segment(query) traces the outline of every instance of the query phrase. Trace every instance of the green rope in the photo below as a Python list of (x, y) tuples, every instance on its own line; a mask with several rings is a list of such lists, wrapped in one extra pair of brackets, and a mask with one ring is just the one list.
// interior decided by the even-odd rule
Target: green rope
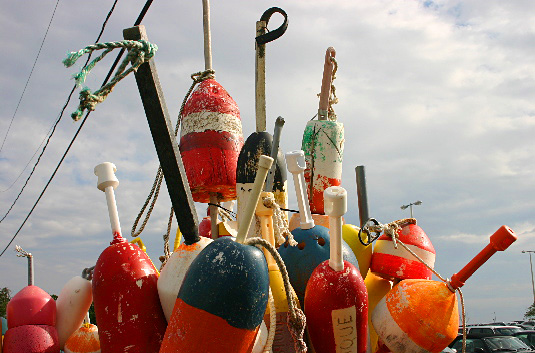
[[(81, 57), (85, 54), (98, 50), (105, 49), (103, 53), (97, 57), (86, 66), (78, 73), (73, 76), (78, 86), (82, 86), (86, 79), (88, 74), (95, 66), (100, 61), (110, 52), (114, 49), (119, 48), (129, 49), (128, 54), (120, 65), (111, 81), (93, 93), (87, 86), (80, 91), (80, 103), (77, 110), (70, 115), (75, 121), (79, 120), (83, 114), (84, 110), (94, 111), (97, 104), (103, 102), (112, 91), (115, 85), (121, 80), (133, 71), (136, 71), (140, 65), (150, 60), (158, 49), (156, 45), (144, 40), (135, 41), (131, 40), (122, 40), (124, 41), (100, 43), (88, 46), (76, 52), (71, 52), (63, 62), (66, 67), (71, 67)], [(129, 63), (131, 63), (131, 67), (125, 70)]]

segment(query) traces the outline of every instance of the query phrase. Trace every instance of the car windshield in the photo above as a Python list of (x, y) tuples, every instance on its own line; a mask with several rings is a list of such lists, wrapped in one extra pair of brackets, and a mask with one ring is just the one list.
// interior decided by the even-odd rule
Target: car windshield
[(485, 340), (489, 348), (494, 351), (508, 351), (527, 350), (531, 348), (519, 339), (515, 337), (489, 337), (484, 339)]

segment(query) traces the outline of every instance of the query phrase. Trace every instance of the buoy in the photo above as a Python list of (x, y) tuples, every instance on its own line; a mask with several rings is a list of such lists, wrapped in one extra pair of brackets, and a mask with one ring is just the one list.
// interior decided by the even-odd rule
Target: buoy
[(20, 290), (8, 303), (6, 309), (7, 317), (7, 321), (9, 329), (26, 325), (43, 325), (55, 327), (57, 318), (56, 303), (51, 296), (39, 287), (34, 285), (29, 285)]
[[(261, 155), (270, 155), (272, 150), (273, 138), (270, 133), (266, 132), (265, 65), (266, 43), (274, 40), (283, 35), (288, 26), (287, 15), (285, 11), (276, 7), (272, 7), (264, 12), (260, 19), (256, 24), (256, 39), (255, 46), (256, 50), (255, 61), (255, 102), (256, 130), (246, 140), (239, 154), (237, 165), (236, 185), (238, 222), (241, 223), (240, 218), (246, 209), (256, 174), (256, 167)], [(286, 177), (286, 169), (282, 153), (278, 153), (275, 159), (275, 170), (273, 186), (273, 190), (266, 190), (274, 193), (275, 199), (281, 208), (287, 208), (288, 201)], [(266, 33), (269, 20), (274, 13), (281, 13), (284, 17), (284, 22), (279, 28)], [(248, 230), (248, 236), (254, 236), (254, 226)]]
[(326, 52), (318, 113), (318, 120), (312, 120), (307, 123), (303, 136), (302, 143), (302, 149), (305, 153), (306, 166), (305, 175), (305, 179), (308, 185), (308, 192), (311, 210), (314, 213), (324, 214), (323, 191), (330, 186), (341, 186), (343, 152), (344, 146), (344, 128), (343, 124), (334, 120), (330, 120), (329, 111), (330, 105), (329, 101), (333, 77), (335, 72), (334, 59), (336, 53), (333, 47), (329, 47)]
[(305, 312), (307, 319), (309, 336), (316, 351), (324, 353), (337, 353), (342, 352), (365, 353), (367, 349), (368, 295), (362, 276), (356, 267), (342, 258), (342, 222), (341, 217), (347, 212), (347, 194), (344, 188), (337, 186), (331, 186), (324, 191), (324, 209), (330, 220), (330, 259), (323, 262), (314, 270), (307, 284), (305, 298)]
[[(359, 270), (364, 280), (366, 277), (370, 266), (372, 254), (372, 245), (370, 244), (366, 246), (362, 244), (360, 240), (358, 235), (360, 228), (350, 224), (343, 224), (342, 227), (342, 233), (343, 239), (348, 245), (351, 249), (357, 260), (359, 265)], [(367, 241), (367, 236), (363, 233), (363, 241)]]
[(74, 332), (70, 337), (65, 344), (64, 353), (99, 353), (101, 352), (97, 326), (89, 323), (85, 323)]
[(268, 336), (268, 329), (265, 323), (263, 322), (262, 322), (258, 331), (253, 348), (253, 349), (251, 353), (264, 353), (264, 348), (267, 342)]
[(162, 270), (157, 284), (158, 292), (162, 308), (164, 312), (167, 321), (170, 320), (177, 297), (179, 291), (187, 271), (195, 258), (206, 246), (212, 242), (212, 238), (202, 237), (199, 241), (190, 245), (183, 243), (172, 253)]
[(425, 352), (438, 353), (443, 349), (457, 336), (459, 320), (458, 307), (455, 290), (463, 285), (468, 278), (497, 251), (505, 251), (517, 238), (514, 232), (507, 226), (501, 226), (490, 238), (490, 243), (478, 254), (460, 271), (452, 276), (451, 280), (446, 283), (435, 281), (419, 279), (411, 279), (403, 280), (396, 285), (392, 289), (377, 305), (372, 315), (372, 322), (379, 337), (393, 353)]
[[(300, 215), (300, 227), (293, 230), (292, 234), (298, 246), (289, 246), (288, 241), (280, 246), (278, 250), (286, 266), (291, 283), (302, 306), (304, 302), (305, 292), (307, 283), (312, 273), (317, 266), (324, 261), (329, 259), (330, 251), (330, 240), (328, 228), (315, 224), (310, 215), (303, 174), (305, 167), (304, 154), (302, 150), (292, 151), (286, 153), (286, 160), (288, 169), (293, 175), (294, 182)], [(358, 268), (358, 263), (349, 246), (342, 240), (342, 251), (344, 260), (348, 261)]]
[(261, 156), (255, 182), (248, 207), (240, 222), (237, 241), (233, 241), (228, 237), (219, 238), (204, 248), (191, 264), (178, 294), (161, 349), (159, 353), (190, 352), (198, 352), (241, 353), (250, 352), (253, 348), (256, 336), (263, 319), (267, 304), (269, 285), (268, 267), (263, 252), (256, 247), (243, 244), (267, 173), (273, 162), (273, 158)]
[(58, 333), (55, 327), (47, 325), (22, 325), (8, 329), (4, 337), (4, 342), (3, 353), (60, 353)]
[(103, 353), (127, 352), (149, 353), (158, 352), (165, 332), (166, 322), (160, 303), (157, 290), (157, 284), (158, 274), (152, 262), (145, 253), (136, 245), (130, 243), (122, 237), (114, 193), (114, 189), (118, 186), (119, 182), (114, 173), (117, 169), (112, 163), (106, 162), (95, 167), (95, 173), (98, 177), (97, 186), (100, 191), (105, 191), (113, 236), (113, 240), (110, 244), (101, 254), (94, 268), (92, 284), (95, 312), (98, 324), (101, 349)]
[(80, 276), (75, 276), (65, 284), (56, 301), (57, 315), (57, 321), (56, 326), (58, 333), (60, 349), (64, 350), (65, 344), (71, 335), (81, 326), (93, 300), (91, 288), (91, 281)]
[(205, 73), (211, 74), (211, 78), (205, 79), (199, 84), (184, 106), (181, 117), (182, 121), (180, 144), (181, 155), (191, 190), (193, 200), (197, 202), (210, 203), (213, 240), (218, 238), (217, 218), (218, 210), (216, 206), (219, 202), (232, 200), (236, 198), (236, 169), (238, 156), (243, 145), (243, 136), (239, 110), (237, 104), (223, 87), (213, 78), (215, 73), (212, 68), (211, 36), (210, 29), (210, 11), (209, 0), (203, 0), (203, 19), (204, 41)]
[[(432, 271), (423, 264), (405, 249), (399, 245), (396, 249), (390, 236), (383, 234), (376, 241), (372, 256), (370, 267), (373, 272), (382, 277), (389, 280), (418, 279), (432, 279)], [(399, 240), (404, 243), (421, 258), (432, 268), (434, 265), (436, 254), (435, 250), (430, 240), (422, 229), (416, 224), (414, 219), (408, 219), (406, 223), (400, 225), (402, 229), (397, 232)]]
[(369, 338), (368, 346), (371, 348), (371, 352), (376, 352), (378, 348), (378, 336), (371, 322), (372, 318), (372, 313), (376, 306), (383, 297), (391, 290), (392, 286), (392, 282), (376, 275), (373, 272), (369, 271), (364, 281), (367, 289), (368, 295), (368, 323)]
[[(268, 307), (264, 316), (264, 321), (268, 329), (276, 329), (275, 330), (275, 336), (272, 347), (273, 353), (288, 353), (295, 352), (295, 348), (293, 344), (293, 338), (288, 328), (287, 319), (289, 310), (287, 297), (283, 281), (282, 275), (272, 255), (264, 248), (264, 254), (267, 261), (269, 273), (269, 281), (274, 301), (276, 313), (276, 328), (271, 328), (270, 323), (270, 308)], [(263, 199), (267, 197), (273, 197), (273, 193), (267, 192), (262, 192), (255, 212), (260, 219), (262, 238), (270, 243), (271, 245), (275, 246), (275, 240), (273, 220), (273, 209), (266, 207), (263, 203)], [(298, 300), (294, 290), (290, 287), (291, 292), (297, 303)]]

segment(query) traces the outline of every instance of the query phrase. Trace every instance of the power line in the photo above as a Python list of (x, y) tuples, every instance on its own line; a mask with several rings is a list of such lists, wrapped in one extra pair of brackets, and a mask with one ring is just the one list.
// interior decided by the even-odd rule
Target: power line
[[(69, 151), (86, 121), (91, 111), (88, 111), (75, 134), (70, 143), (56, 167), (53, 173), (46, 184), (41, 193), (26, 217), (23, 222), (14, 235), (10, 241), (6, 246), (0, 255), (0, 257), (4, 254), (11, 244), (15, 239), (31, 215), (53, 179), (62, 163)], [(134, 24), (135, 27), (140, 24), (147, 12), (151, 5), (154, 0), (147, 0), (137, 19)], [(102, 85), (105, 85), (107, 82), (119, 61), (120, 57), (124, 51), (121, 51), (116, 59), (104, 81)], [(112, 12), (118, 0), (116, 0), (111, 10)], [(111, 13), (107, 17), (106, 22), (109, 17)]]
[[(17, 196), (5, 214), (0, 220), (0, 223), (5, 219), (13, 208), (23, 192), (29, 181), (33, 175), (35, 170), (41, 159), (55, 131), (58, 124), (59, 124), (77, 86), (75, 84), (70, 92), (66, 101), (58, 117), (52, 127), (51, 132), (38, 158), (24, 184)], [(102, 25), (100, 32), (95, 41), (96, 44), (100, 39), (103, 34), (105, 28), (110, 17), (114, 10), (118, 0), (115, 0)], [(88, 64), (91, 58), (91, 53), (87, 59), (84, 67)], [(4, 191), (7, 191), (14, 184), (14, 182), (9, 188)], [(34, 157), (37, 152), (39, 150), (35, 150)], [(23, 171), (28, 167), (26, 166)]]
[(15, 110), (5, 135), (2, 143), (0, 147), (0, 153), (3, 148), (9, 132), (20, 105), (25, 93), (39, 57), (44, 44), (48, 33), (55, 15), (59, 2), (59, 0), (57, 0), (52, 16), (50, 20), (43, 39), (32, 67), (28, 78), (25, 85), (22, 93)]

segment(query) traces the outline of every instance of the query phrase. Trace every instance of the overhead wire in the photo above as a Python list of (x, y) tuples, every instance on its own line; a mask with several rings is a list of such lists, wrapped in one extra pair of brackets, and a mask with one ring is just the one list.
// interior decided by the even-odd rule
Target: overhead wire
[(55, 7), (47, 28), (43, 39), (40, 46), (32, 67), (28, 78), (26, 82), (13, 115), (1, 145), (0, 148), (0, 153), (3, 148), (11, 127), (19, 108), (27, 88), (35, 68), (39, 57), (41, 52), (47, 36), (53, 20), (60, 0), (57, 0)]
[[(50, 184), (77, 137), (79, 133), (84, 125), (87, 119), (90, 114), (90, 111), (88, 111), (85, 116), (70, 143), (45, 186), (31, 209), (25, 218), (23, 222), (14, 235), (10, 241), (3, 250), (0, 254), (0, 258), (4, 254), (11, 244), (15, 239), (22, 229), (26, 222), (29, 218)], [(139, 25), (145, 16), (153, 1), (154, 0), (147, 0), (144, 6), (134, 24), (134, 26)], [(118, 55), (106, 77), (103, 83), (103, 85), (107, 83), (119, 61), (124, 51), (121, 51)], [(112, 9), (106, 19), (106, 23), (114, 8), (118, 0), (116, 0), (113, 5)], [(103, 28), (101, 32), (102, 34)]]
[[(13, 208), (17, 202), (35, 171), (37, 166), (39, 163), (55, 131), (57, 126), (61, 120), (66, 109), (75, 90), (77, 86), (75, 84), (70, 92), (64, 105), (58, 117), (52, 126), (51, 131), (41, 152), (38, 158), (24, 184), (19, 192), (17, 196), (7, 211), (4, 215), (0, 220), (0, 223), (6, 218)], [(114, 10), (118, 0), (115, 0), (104, 21), (101, 27), (101, 29), (95, 43), (99, 41), (103, 33), (109, 19)], [(88, 64), (91, 58), (91, 55), (89, 55), (86, 62), (84, 66)], [(11, 187), (10, 186), (6, 191)]]

